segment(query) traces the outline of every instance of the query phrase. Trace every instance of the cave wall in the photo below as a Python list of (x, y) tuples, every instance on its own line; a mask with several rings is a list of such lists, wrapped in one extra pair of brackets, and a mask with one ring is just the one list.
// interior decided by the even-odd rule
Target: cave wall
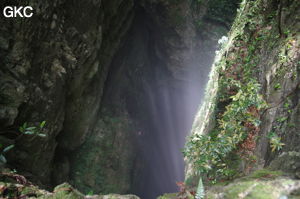
[[(16, 147), (11, 153), (10, 163), (19, 169), (28, 172), (44, 184), (50, 184), (50, 176), (52, 169), (54, 155), (57, 149), (65, 152), (74, 150), (83, 143), (90, 129), (95, 123), (95, 117), (99, 109), (101, 102), (104, 85), (112, 57), (119, 45), (121, 39), (129, 27), (133, 16), (132, 9), (133, 1), (87, 1), (83, 2), (71, 1), (25, 1), (10, 1), (10, 4), (22, 5), (26, 3), (33, 6), (36, 12), (32, 19), (11, 19), (1, 18), (1, 132), (13, 131), (17, 133), (18, 129), (24, 122), (28, 122), (32, 125), (45, 120), (47, 138), (31, 138), (25, 136), (16, 143)], [(1, 1), (1, 8), (8, 3)]]
[[(171, 103), (162, 111), (172, 113), (173, 121), (180, 121), (184, 114), (188, 117), (184, 127), (177, 128), (178, 132), (187, 131), (192, 120), (192, 113), (196, 111), (213, 57), (212, 53), (216, 48), (218, 38), (226, 32), (233, 17), (221, 22), (209, 8), (215, 5), (214, 1), (205, 1), (200, 5), (191, 5), (189, 1), (135, 1), (129, 0), (77, 1), (73, 0), (39, 1), (35, 0), (21, 1), (1, 1), (1, 7), (9, 4), (19, 5), (30, 4), (35, 10), (34, 17), (29, 19), (11, 19), (0, 17), (0, 127), (2, 148), (11, 144), (16, 145), (7, 155), (8, 165), (24, 175), (34, 182), (48, 188), (59, 183), (68, 181), (85, 193), (92, 191), (105, 193), (110, 192), (124, 193), (132, 190), (132, 186), (140, 179), (138, 172), (143, 166), (142, 153), (140, 152), (143, 147), (137, 135), (144, 132), (150, 137), (155, 128), (155, 120), (152, 107), (153, 101), (158, 104), (158, 108), (165, 105), (160, 103), (161, 97), (167, 95)], [(46, 121), (44, 132), (47, 137), (20, 136), (19, 127), (26, 122), (31, 126), (37, 126), (42, 121)], [(178, 145), (183, 144), (185, 134), (181, 133)], [(171, 109), (178, 106), (183, 107), (175, 111)], [(176, 144), (172, 150), (181, 148)], [(235, 10), (236, 6), (229, 6), (231, 10)]]
[[(202, 137), (209, 138), (217, 154), (221, 156), (224, 161), (217, 162), (210, 162), (210, 168), (219, 168), (221, 162), (227, 167), (222, 169), (231, 169), (231, 176), (224, 173), (201, 173), (205, 180), (207, 175), (212, 178), (217, 176), (217, 179), (230, 179), (247, 175), (257, 169), (266, 168), (283, 171), (294, 177), (298, 175), (299, 163), (297, 156), (299, 152), (299, 137), (298, 133), (299, 129), (299, 38), (299, 18), (291, 16), (299, 16), (299, 1), (276, 1), (272, 0), (262, 1), (249, 1), (245, 0), (241, 6), (227, 40), (223, 39), (223, 48), (217, 55), (210, 77), (206, 92), (206, 97), (195, 118), (192, 135), (187, 143), (187, 147), (198, 145), (199, 148), (207, 146), (199, 144)], [(195, 164), (201, 156), (195, 155), (193, 160), (187, 158), (186, 179), (187, 183), (197, 185), (198, 181), (194, 177), (199, 175), (199, 165)], [(221, 137), (225, 143), (226, 136), (232, 137), (232, 144), (223, 145), (219, 141), (215, 146), (213, 140)], [(225, 115), (233, 108), (235, 103), (239, 103), (239, 109), (229, 117)], [(253, 82), (257, 82), (250, 90), (243, 89)], [(241, 135), (241, 132), (245, 132), (239, 140), (235, 143), (234, 139)], [(241, 129), (236, 131), (235, 124), (243, 125)], [(244, 114), (253, 115), (252, 122)], [(244, 105), (254, 99), (258, 100), (256, 102)], [(208, 147), (206, 153), (211, 153)], [(224, 152), (226, 148), (231, 152)], [(244, 110), (242, 115), (239, 110)], [(258, 105), (261, 99), (262, 104)]]
[[(154, 182), (154, 176), (164, 174), (160, 171), (163, 163), (152, 165), (159, 161), (172, 162), (167, 159), (151, 159), (155, 149), (159, 149), (163, 152), (160, 142), (165, 142), (167, 147), (170, 137), (164, 139), (158, 134), (168, 134), (167, 130), (158, 132), (161, 128), (156, 120), (161, 120), (153, 108), (165, 109), (160, 95), (173, 95), (165, 92), (177, 90), (177, 95), (169, 96), (175, 99), (169, 103), (177, 103), (183, 98), (178, 94), (184, 95), (185, 84), (199, 83), (198, 77), (193, 80), (188, 78), (191, 73), (205, 76), (200, 69), (194, 70), (197, 63), (194, 58), (200, 42), (196, 42), (197, 36), (193, 22), (189, 13), (181, 13), (189, 4), (185, 2), (181, 4), (177, 4), (178, 14), (185, 18), (186, 22), (179, 25), (170, 23), (170, 9), (163, 3), (152, 2), (148, 4), (137, 4), (135, 10), (135, 18), (122, 46), (113, 59), (107, 80), (99, 117), (117, 121), (106, 125), (102, 123), (98, 126), (107, 126), (106, 137), (102, 138), (104, 142), (112, 141), (115, 154), (108, 159), (105, 154), (99, 157), (100, 151), (107, 153), (105, 148), (100, 147), (99, 152), (95, 152), (95, 147), (92, 143), (99, 143), (94, 139), (100, 135), (96, 131), (78, 151), (80, 155), (89, 154), (95, 154), (84, 158), (84, 163), (79, 166), (83, 158), (77, 158), (73, 164), (76, 168), (72, 170), (74, 180), (80, 180), (76, 184), (86, 190), (90, 187), (102, 192), (125, 192), (129, 190), (145, 197), (154, 197), (158, 195), (155, 190), (159, 189), (163, 190), (167, 183), (176, 188), (175, 181), (171, 175), (175, 175), (170, 167), (169, 181)], [(101, 170), (105, 175), (99, 175), (89, 176), (89, 181), (95, 180), (95, 182), (108, 184), (108, 186), (99, 185), (93, 186), (81, 180), (84, 173), (75, 174), (87, 168), (92, 171)], [(173, 140), (175, 145), (172, 149), (178, 152), (178, 157), (181, 158), (180, 147), (176, 145), (176, 141)], [(111, 136), (116, 124), (122, 125), (115, 136)], [(176, 104), (170, 104), (167, 110), (161, 111), (161, 115), (170, 110)], [(181, 135), (181, 148), (184, 142), (186, 129)], [(172, 163), (181, 164), (180, 172), (183, 176), (183, 161)], [(104, 165), (100, 169), (97, 165), (107, 161), (110, 166)], [(122, 143), (114, 142), (114, 139), (123, 139)], [(97, 164), (90, 165), (91, 157)], [(144, 175), (148, 172), (148, 177)], [(174, 140), (176, 135), (174, 132)]]

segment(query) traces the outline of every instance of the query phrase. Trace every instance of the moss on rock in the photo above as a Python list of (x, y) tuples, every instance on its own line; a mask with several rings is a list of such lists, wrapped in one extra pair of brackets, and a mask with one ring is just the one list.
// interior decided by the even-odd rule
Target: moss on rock
[(176, 199), (177, 197), (177, 193), (169, 193), (165, 194), (161, 196), (158, 197), (158, 199)]
[(214, 186), (209, 189), (206, 196), (209, 199), (215, 199), (219, 198), (230, 199), (238, 198), (245, 199), (276, 199), (284, 196), (289, 197), (291, 196), (296, 197), (296, 193), (300, 188), (300, 181), (282, 177), (278, 177), (273, 179), (262, 179), (261, 174), (271, 173), (275, 175), (279, 173), (269, 172), (265, 171), (267, 170), (263, 170), (252, 176), (253, 178), (243, 178), (235, 181), (226, 186)]
[(120, 195), (116, 194), (102, 195), (98, 195), (86, 196), (82, 194), (77, 190), (67, 183), (62, 184), (56, 187), (55, 187), (53, 192), (50, 192), (40, 189), (36, 186), (31, 185), (27, 184), (24, 185), (11, 183), (0, 182), (0, 197), (3, 198), (26, 198), (49, 199), (138, 199), (140, 198), (134, 195)]
[(130, 170), (133, 166), (133, 153), (134, 155), (133, 147), (134, 147), (132, 135), (133, 131), (129, 116), (123, 115), (119, 117), (113, 117), (108, 114), (96, 123), (96, 133), (93, 134), (88, 138), (86, 143), (78, 150), (74, 154), (73, 158), (74, 164), (71, 171), (72, 184), (82, 192), (87, 193), (92, 190), (96, 193), (101, 193), (105, 194), (114, 193), (126, 193), (130, 188)]

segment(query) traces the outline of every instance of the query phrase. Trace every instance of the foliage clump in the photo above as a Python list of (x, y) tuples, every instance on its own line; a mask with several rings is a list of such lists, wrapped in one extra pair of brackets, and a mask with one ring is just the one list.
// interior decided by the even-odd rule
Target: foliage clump
[[(46, 124), (46, 121), (42, 121), (36, 126), (28, 126), (28, 124), (26, 121), (19, 129), (19, 131), (17, 136), (14, 141), (14, 142), (22, 137), (22, 136), (27, 135), (31, 136), (31, 139), (33, 139), (37, 137), (43, 137), (43, 138), (47, 136), (44, 132), (44, 128)], [(7, 145), (9, 146), (4, 146), (1, 144), (0, 143), (0, 147), (2, 150), (0, 153), (0, 163), (7, 163), (7, 161), (4, 155), (15, 147), (15, 144)]]
[(198, 172), (207, 174), (208, 178), (212, 180), (227, 177), (231, 177), (237, 172), (232, 169), (232, 160), (229, 156), (237, 154), (242, 159), (246, 161), (250, 164), (256, 161), (254, 154), (254, 150), (256, 145), (256, 139), (259, 131), (261, 111), (268, 107), (261, 94), (261, 86), (258, 79), (259, 70), (258, 65), (260, 60), (258, 59), (257, 54), (262, 47), (262, 41), (265, 34), (270, 30), (269, 27), (265, 27), (257, 16), (261, 16), (260, 2), (242, 2), (241, 10), (248, 8), (248, 14), (244, 16), (239, 13), (229, 37), (230, 44), (223, 48), (221, 59), (215, 64), (218, 72), (218, 88), (215, 101), (214, 112), (215, 123), (213, 128), (206, 134), (195, 133), (189, 138), (185, 148), (184, 154), (194, 166)]
[[(252, 169), (257, 158), (254, 154), (257, 140), (263, 137), (269, 139), (270, 149), (268, 153), (277, 152), (283, 149), (288, 136), (282, 133), (287, 132), (286, 127), (295, 129), (295, 125), (290, 116), (292, 112), (291, 108), (293, 103), (289, 98), (299, 87), (298, 78), (299, 66), (298, 55), (299, 37), (293, 23), (283, 24), (281, 19), (288, 16), (288, 13), (293, 13), (300, 4), (294, 0), (286, 3), (281, 2), (279, 7), (274, 7), (273, 2), (260, 0), (256, 1), (244, 0), (238, 12), (226, 45), (222, 45), (222, 48), (215, 62), (205, 98), (193, 127), (193, 134), (188, 139), (184, 153), (196, 172), (200, 173), (213, 182), (217, 179), (230, 178), (242, 171), (248, 174)], [(272, 116), (273, 121), (271, 131), (261, 130), (261, 117), (265, 112), (269, 116), (269, 110), (276, 107), (281, 107), (281, 111)], [(292, 88), (287, 94), (287, 87)], [(264, 99), (261, 93), (266, 93)], [(274, 95), (274, 101), (270, 100)], [(265, 100), (270, 103), (268, 106)]]

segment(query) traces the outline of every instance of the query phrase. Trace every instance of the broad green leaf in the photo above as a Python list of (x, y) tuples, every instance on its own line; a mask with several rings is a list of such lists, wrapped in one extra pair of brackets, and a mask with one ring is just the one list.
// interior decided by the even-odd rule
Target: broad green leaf
[(19, 130), (22, 134), (25, 130), (23, 127), (20, 127)]
[(13, 148), (14, 148), (15, 145), (11, 145), (7, 146), (5, 149), (4, 147), (3, 153), (5, 153), (9, 151)]
[(32, 131), (25, 131), (24, 134), (27, 135), (33, 135), (35, 133)]
[(5, 163), (7, 163), (7, 161), (5, 157), (1, 154), (0, 155), (0, 162)]
[(40, 124), (40, 128), (43, 128), (45, 126), (46, 122), (47, 121), (42, 121)]
[(31, 131), (36, 129), (36, 127), (30, 127), (26, 128), (27, 131)]
[(46, 134), (38, 134), (39, 137), (46, 137)]

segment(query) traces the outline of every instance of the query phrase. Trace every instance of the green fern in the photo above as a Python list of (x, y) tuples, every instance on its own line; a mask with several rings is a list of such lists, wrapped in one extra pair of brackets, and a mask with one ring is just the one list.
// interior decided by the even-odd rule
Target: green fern
[(202, 177), (200, 177), (197, 189), (196, 196), (195, 198), (198, 199), (204, 199), (205, 195), (204, 185), (203, 184)]

